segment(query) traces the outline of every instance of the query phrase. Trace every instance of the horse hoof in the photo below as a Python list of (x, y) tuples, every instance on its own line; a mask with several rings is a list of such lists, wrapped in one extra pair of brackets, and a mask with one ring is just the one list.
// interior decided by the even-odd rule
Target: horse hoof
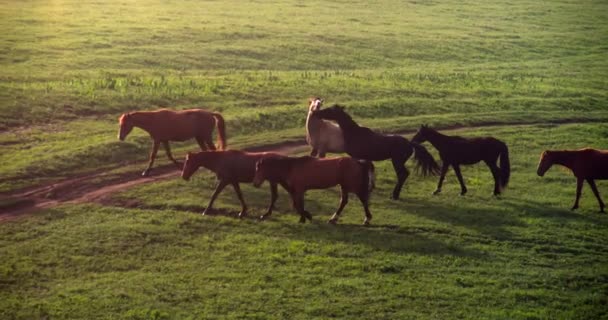
[(247, 216), (247, 213), (246, 212), (242, 212), (238, 214), (238, 218), (242, 219), (243, 218)]
[(441, 190), (434, 190), (436, 191), (432, 192), (432, 195), (436, 195), (440, 194)]
[(259, 217), (260, 218), (258, 219), (262, 221), (266, 219), (267, 215), (263, 215)]
[(369, 226), (370, 225), (370, 221), (369, 220), (365, 220), (363, 223), (364, 226)]
[(149, 175), (149, 171), (145, 170), (147, 171), (143, 171), (141, 175), (141, 176), (146, 177)]
[(573, 211), (579, 208), (577, 207), (579, 206), (574, 206), (570, 209)]
[(337, 223), (337, 219), (330, 219), (329, 221), (328, 219), (328, 224), (331, 224), (336, 225)]

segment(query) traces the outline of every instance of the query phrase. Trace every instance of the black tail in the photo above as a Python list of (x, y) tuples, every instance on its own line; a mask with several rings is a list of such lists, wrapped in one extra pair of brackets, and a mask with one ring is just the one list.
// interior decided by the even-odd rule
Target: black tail
[(364, 191), (368, 199), (375, 186), (375, 167), (372, 161), (358, 160), (359, 164), (361, 165), (362, 171), (362, 181), (361, 190)]
[(416, 161), (416, 167), (417, 171), (421, 172), (423, 176), (433, 175), (437, 175), (440, 171), (440, 167), (439, 166), (431, 154), (427, 151), (425, 147), (419, 144), (413, 142), (409, 142), (412, 147), (413, 147), (414, 151), (414, 157)]
[(500, 183), (501, 189), (503, 189), (508, 185), (510, 176), (510, 164), (508, 148), (503, 142), (503, 149), (500, 154)]

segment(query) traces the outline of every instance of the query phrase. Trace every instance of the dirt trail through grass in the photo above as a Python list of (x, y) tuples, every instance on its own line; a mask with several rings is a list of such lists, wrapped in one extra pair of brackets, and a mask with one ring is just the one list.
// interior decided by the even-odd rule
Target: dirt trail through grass
[[(111, 195), (138, 185), (164, 180), (176, 177), (181, 173), (173, 164), (155, 167), (150, 177), (141, 177), (139, 171), (128, 171), (106, 180), (108, 171), (102, 171), (91, 174), (70, 178), (59, 182), (32, 187), (17, 192), (7, 193), (3, 195), (14, 200), (14, 204), (3, 207), (0, 216), (0, 223), (12, 220), (38, 210), (51, 208), (63, 204), (89, 203), (93, 202), (102, 203)], [(292, 154), (307, 150), (307, 143), (303, 140), (294, 140), (280, 143), (247, 148), (243, 150), (255, 152), (271, 151), (286, 154)], [(472, 126), (449, 126), (438, 128), (444, 130), (473, 129), (498, 125), (494, 123), (485, 123)], [(541, 123), (500, 123), (499, 126), (520, 125), (531, 126)], [(574, 121), (560, 121), (556, 122), (544, 122), (541, 124), (551, 124), (578, 123)], [(412, 134), (414, 130), (401, 130), (395, 134)]]
[[(110, 179), (102, 179), (108, 174), (107, 170), (71, 178), (59, 182), (32, 187), (16, 192), (5, 194), (10, 198), (15, 200), (14, 204), (4, 208), (0, 216), (0, 222), (5, 222), (41, 209), (51, 208), (63, 204), (75, 204), (80, 203), (101, 202), (110, 195), (137, 185), (159, 181), (177, 177), (180, 173), (173, 164), (156, 167), (152, 172), (152, 176), (142, 177), (139, 172), (132, 171), (124, 173)], [(286, 154), (291, 154), (306, 149), (305, 140), (289, 141), (278, 144), (245, 148), (244, 150), (255, 152), (270, 151)]]

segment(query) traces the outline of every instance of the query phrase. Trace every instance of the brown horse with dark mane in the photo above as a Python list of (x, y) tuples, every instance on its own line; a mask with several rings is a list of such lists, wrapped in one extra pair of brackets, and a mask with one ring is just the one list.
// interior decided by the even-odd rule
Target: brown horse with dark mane
[[(254, 178), (256, 167), (256, 163), (260, 160), (270, 158), (280, 158), (285, 156), (276, 153), (266, 152), (252, 153), (235, 150), (229, 150), (227, 151), (204, 151), (196, 153), (188, 153), (183, 168), (181, 176), (185, 180), (189, 180), (193, 173), (201, 166), (205, 167), (216, 174), (218, 181), (216, 188), (209, 203), (202, 214), (205, 215), (211, 210), (213, 203), (221, 191), (229, 184), (234, 188), (242, 207), (239, 217), (244, 217), (247, 213), (247, 206), (243, 198), (240, 188), (239, 183), (244, 182), (252, 182)], [(261, 217), (264, 218), (271, 215), (277, 198), (277, 183), (270, 181), (271, 199), (267, 212)]]
[(600, 196), (595, 183), (595, 179), (603, 180), (608, 178), (608, 150), (599, 150), (587, 148), (578, 150), (565, 150), (557, 151), (547, 150), (542, 153), (538, 167), (537, 174), (542, 177), (553, 164), (561, 165), (571, 170), (577, 179), (576, 194), (575, 203), (571, 209), (574, 210), (579, 207), (579, 201), (584, 181), (587, 181), (599, 203), (600, 208), (600, 212), (604, 212), (605, 205)]
[[(452, 166), (459, 181), (461, 188), (461, 195), (465, 195), (467, 191), (460, 169), (460, 165), (470, 165), (483, 161), (490, 169), (494, 179), (494, 196), (499, 195), (503, 189), (507, 186), (510, 176), (510, 165), (508, 149), (505, 143), (492, 137), (468, 138), (444, 135), (426, 125), (422, 125), (412, 140), (417, 143), (421, 143), (428, 141), (438, 150), (442, 161), (442, 166), (439, 180), (437, 188), (432, 194), (437, 194), (441, 192), (442, 185), (449, 166)], [(496, 164), (500, 158), (500, 167)]]
[(212, 132), (215, 125), (217, 128), (219, 149), (222, 150), (226, 148), (226, 137), (224, 120), (221, 114), (207, 111), (200, 109), (193, 109), (178, 111), (164, 109), (153, 111), (142, 111), (125, 113), (120, 116), (119, 121), (120, 127), (118, 137), (122, 142), (134, 127), (138, 127), (148, 132), (153, 141), (148, 167), (143, 171), (142, 175), (147, 176), (152, 168), (159, 146), (162, 143), (165, 149), (167, 156), (177, 167), (181, 169), (181, 164), (173, 158), (168, 141), (183, 141), (195, 138), (202, 150), (215, 150), (216, 148), (212, 141)]
[(401, 189), (410, 173), (404, 165), (413, 153), (418, 167), (424, 176), (437, 173), (440, 169), (432, 156), (423, 146), (409, 141), (405, 138), (399, 135), (390, 135), (377, 133), (366, 127), (359, 126), (344, 110), (343, 106), (336, 105), (322, 110), (315, 111), (313, 115), (322, 119), (336, 121), (342, 130), (344, 139), (344, 149), (346, 153), (355, 158), (376, 161), (391, 159), (398, 180), (393, 190), (392, 199), (398, 199), (400, 194)]
[(341, 189), (341, 201), (339, 207), (328, 223), (336, 224), (343, 209), (348, 202), (348, 193), (354, 193), (359, 197), (365, 212), (364, 224), (368, 225), (372, 218), (369, 208), (369, 198), (374, 186), (374, 168), (373, 163), (366, 161), (358, 161), (349, 157), (331, 158), (321, 159), (307, 156), (295, 158), (269, 158), (261, 160), (257, 163), (254, 181), (254, 186), (260, 186), (264, 180), (284, 185), (291, 195), (294, 207), (300, 215), (300, 222), (304, 223), (308, 218), (312, 222), (312, 215), (304, 209), (304, 195), (307, 190), (314, 189), (324, 189), (339, 185)]

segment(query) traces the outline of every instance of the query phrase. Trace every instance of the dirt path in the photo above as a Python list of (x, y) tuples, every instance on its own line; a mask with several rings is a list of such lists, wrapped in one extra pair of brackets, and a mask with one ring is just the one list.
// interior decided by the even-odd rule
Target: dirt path
[[(38, 210), (51, 208), (63, 204), (90, 203), (94, 202), (101, 203), (111, 195), (138, 185), (165, 180), (179, 176), (180, 172), (173, 164), (153, 168), (152, 176), (146, 177), (140, 176), (140, 172), (128, 172), (108, 177), (108, 171), (102, 171), (95, 173), (71, 178), (55, 183), (32, 187), (16, 192), (4, 194), (10, 198), (18, 200), (15, 205), (0, 209), (0, 223), (24, 216)], [(247, 151), (256, 152), (271, 151), (286, 154), (291, 154), (309, 150), (305, 140), (295, 140), (281, 143), (242, 149)], [(501, 124), (487, 123), (474, 126), (451, 126), (439, 128), (443, 130), (472, 129), (493, 126), (524, 125), (536, 125), (541, 123), (523, 123)], [(395, 134), (412, 134), (414, 130), (403, 130)], [(551, 124), (573, 123), (570, 121), (547, 122)]]
[[(107, 172), (103, 171), (71, 178), (58, 182), (29, 188), (16, 192), (6, 194), (9, 198), (17, 200), (15, 205), (3, 208), (0, 213), (0, 222), (8, 221), (23, 216), (41, 209), (48, 209), (63, 204), (71, 204), (101, 202), (111, 195), (138, 185), (175, 178), (181, 174), (172, 164), (163, 166), (155, 167), (149, 177), (142, 177), (139, 171), (120, 174), (109, 178)], [(243, 150), (255, 152), (272, 151), (284, 154), (291, 154), (306, 150), (307, 146), (304, 140), (298, 140), (264, 146), (248, 148)]]

